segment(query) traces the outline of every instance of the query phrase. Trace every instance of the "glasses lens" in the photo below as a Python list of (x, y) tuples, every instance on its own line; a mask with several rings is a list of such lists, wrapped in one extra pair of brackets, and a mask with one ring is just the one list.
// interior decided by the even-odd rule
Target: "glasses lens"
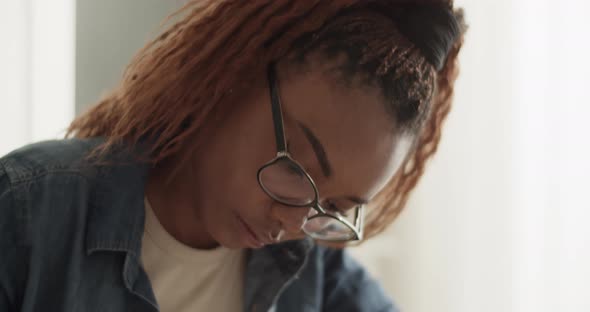
[(266, 192), (279, 202), (290, 205), (295, 205), (299, 206), (306, 205), (313, 203), (315, 199), (315, 191), (311, 182), (301, 167), (287, 158), (283, 158), (264, 168), (259, 172), (259, 180)]
[(337, 241), (342, 240), (349, 240), (355, 237), (356, 235), (352, 228), (335, 218), (323, 215), (318, 215), (315, 210), (311, 211), (307, 221), (303, 227), (304, 232), (315, 239), (328, 240), (333, 240)]

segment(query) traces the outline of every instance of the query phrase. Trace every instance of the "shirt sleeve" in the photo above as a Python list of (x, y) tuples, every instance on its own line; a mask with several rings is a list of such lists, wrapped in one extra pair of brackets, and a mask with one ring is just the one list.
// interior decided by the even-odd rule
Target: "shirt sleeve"
[(16, 311), (9, 300), (8, 296), (6, 292), (3, 288), (0, 288), (0, 311), (4, 311), (9, 312)]
[(323, 311), (328, 312), (338, 311), (341, 312), (399, 312), (391, 299), (387, 296), (382, 288), (376, 280), (370, 276), (368, 272), (344, 250), (326, 248), (324, 256), (325, 266)]
[(17, 310), (17, 299), (19, 295), (24, 277), (22, 273), (24, 268), (23, 246), (18, 246), (14, 241), (14, 235), (12, 235), (15, 221), (13, 217), (14, 209), (12, 201), (12, 190), (8, 176), (2, 163), (0, 160), (0, 311), (6, 311), (8, 312)]

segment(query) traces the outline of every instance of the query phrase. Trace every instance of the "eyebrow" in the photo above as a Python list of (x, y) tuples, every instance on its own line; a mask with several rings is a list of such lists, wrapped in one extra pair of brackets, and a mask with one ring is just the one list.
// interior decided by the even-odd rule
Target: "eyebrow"
[[(330, 177), (332, 174), (332, 169), (328, 160), (327, 155), (323, 146), (317, 137), (309, 127), (298, 121), (297, 120), (297, 125), (301, 128), (310, 144), (317, 158), (323, 173), (325, 177)], [(367, 204), (369, 201), (366, 199), (355, 196), (348, 196), (344, 198), (359, 205)]]
[(328, 160), (325, 150), (323, 146), (315, 134), (306, 126), (302, 123), (298, 121), (297, 123), (304, 133), (306, 137), (313, 149), (320, 166), (325, 177), (330, 177), (332, 174), (332, 169)]
[(356, 203), (360, 205), (367, 204), (369, 201), (367, 199), (361, 198), (354, 196), (349, 196), (344, 198), (346, 198), (346, 199)]

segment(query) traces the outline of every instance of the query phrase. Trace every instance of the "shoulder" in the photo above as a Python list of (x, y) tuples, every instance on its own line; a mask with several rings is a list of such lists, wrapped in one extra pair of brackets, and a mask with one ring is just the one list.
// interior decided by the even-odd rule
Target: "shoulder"
[(31, 235), (39, 225), (40, 216), (52, 214), (49, 208), (55, 209), (53, 213), (59, 215), (58, 208), (64, 208), (69, 193), (85, 180), (84, 176), (93, 176), (92, 167), (85, 160), (88, 153), (94, 146), (98, 146), (99, 140), (73, 140), (66, 140), (46, 141), (25, 146), (6, 155), (0, 159), (0, 244), (21, 245), (27, 245), (31, 243)]
[(68, 139), (66, 140), (57, 140), (40, 142), (28, 145), (14, 151), (0, 158), (0, 165), (4, 167), (4, 173), (12, 183), (17, 184), (21, 182), (30, 180), (49, 173), (68, 172), (75, 172), (82, 171), (91, 167), (85, 159), (93, 149), (104, 141), (100, 139)]
[(82, 231), (92, 207), (112, 206), (117, 204), (118, 196), (124, 188), (135, 192), (135, 185), (140, 185), (145, 178), (145, 166), (133, 161), (132, 157), (120, 158), (121, 154), (108, 155), (106, 164), (98, 164), (88, 160), (89, 153), (105, 141), (98, 139), (75, 139), (48, 141), (32, 144), (11, 152), (0, 159), (0, 244), (4, 246), (18, 244), (30, 245), (41, 239), (46, 241), (48, 233), (63, 234), (67, 231)]
[(332, 275), (336, 276), (344, 282), (349, 279), (352, 280), (359, 280), (359, 278), (364, 278), (367, 273), (362, 265), (355, 260), (346, 249), (327, 247), (328, 246), (315, 245), (315, 260), (320, 262), (324, 269), (326, 276), (330, 276)]
[(330, 311), (398, 311), (388, 294), (384, 290), (376, 279), (345, 249), (339, 249), (317, 245), (312, 253), (312, 258), (315, 266), (321, 267), (323, 295), (324, 295), (324, 307)]
[(134, 148), (119, 148), (111, 150), (99, 159), (90, 158), (92, 152), (105, 142), (104, 138), (91, 138), (89, 139), (72, 139), (45, 141), (28, 145), (14, 151), (0, 158), (0, 165), (3, 177), (11, 188), (15, 189), (23, 185), (32, 186), (42, 184), (46, 187), (52, 187), (46, 180), (51, 179), (65, 180), (77, 177), (83, 180), (96, 181), (101, 180), (114, 183), (121, 180), (126, 180), (125, 175), (129, 177), (144, 172), (147, 165), (141, 163), (133, 156)]

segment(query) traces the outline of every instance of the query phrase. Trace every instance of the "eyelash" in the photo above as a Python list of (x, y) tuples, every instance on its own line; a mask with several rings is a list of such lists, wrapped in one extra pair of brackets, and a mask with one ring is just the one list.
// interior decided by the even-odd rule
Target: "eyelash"
[(290, 172), (297, 175), (298, 176), (304, 176), (303, 172), (297, 167), (295, 165), (291, 165), (291, 164), (287, 167)]
[(349, 216), (347, 214), (347, 213), (342, 211), (335, 205), (330, 201), (329, 200), (326, 204), (327, 207), (326, 208), (331, 211), (336, 212), (345, 217)]

